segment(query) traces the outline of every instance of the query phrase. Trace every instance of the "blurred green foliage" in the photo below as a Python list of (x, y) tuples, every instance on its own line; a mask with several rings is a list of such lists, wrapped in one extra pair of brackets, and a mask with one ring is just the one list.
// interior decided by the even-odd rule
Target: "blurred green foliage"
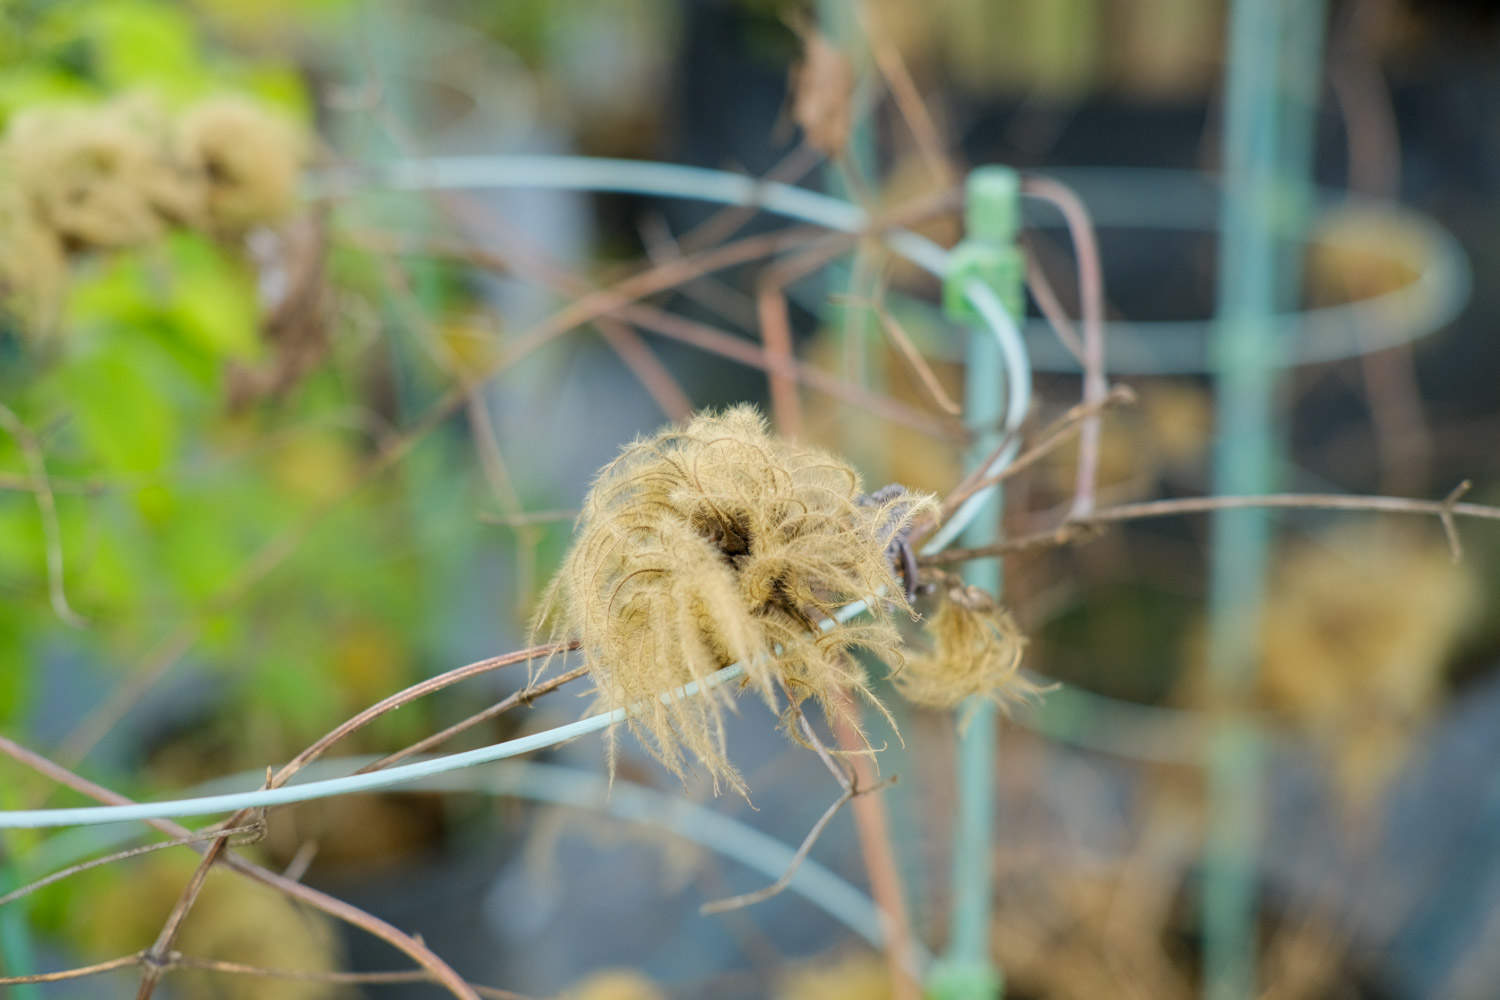
[[(307, 121), (312, 106), (296, 68), (284, 60), (243, 57), (223, 46), (211, 45), (193, 6), (147, 0), (8, 0), (0, 5), (0, 125), (20, 108), (61, 100), (106, 96), (142, 88), (169, 102), (180, 103), (220, 90), (249, 93)], [(256, 10), (270, 18), (274, 4), (212, 4), (219, 11)], [(328, 9), (336, 5), (325, 2), (309, 6)]]
[[(140, 248), (74, 255), (56, 342), (35, 342), (13, 317), (0, 320), (0, 399), (36, 437), (55, 499), (66, 599), (87, 622), (80, 630), (60, 620), (49, 589), (48, 540), (27, 456), (13, 437), (0, 433), (0, 662), (0, 731), (27, 741), (46, 681), (44, 664), (67, 660), (71, 675), (105, 677), (98, 690), (77, 692), (51, 727), (73, 725), (143, 664), (162, 639), (186, 628), (197, 636), (177, 670), (217, 677), (212, 713), (231, 721), (237, 736), (227, 757), (198, 761), (203, 773), (175, 773), (168, 780), (185, 781), (288, 756), (346, 716), (449, 661), (449, 598), (484, 558), (502, 558), (500, 532), (475, 520), (483, 495), (459, 440), (431, 434), (395, 468), (365, 483), (361, 474), (405, 412), (392, 412), (391, 382), (420, 404), (446, 388), (452, 375), (427, 358), (423, 370), (393, 375), (391, 354), (367, 328), (352, 333), (343, 311), (329, 313), (329, 346), (321, 362), (287, 387), (234, 402), (228, 389), (235, 373), (274, 367), (281, 346), (267, 341), (257, 266), (242, 243), (179, 228)], [(347, 12), (347, 2), (183, 5), (142, 0), (0, 3), (0, 125), (17, 110), (64, 100), (100, 100), (145, 91), (175, 108), (214, 93), (250, 94), (311, 122), (312, 100), (299, 68), (286, 56), (252, 56), (264, 34), (304, 25), (304, 43)], [(326, 272), (342, 296), (366, 299), (361, 317), (388, 313), (380, 270), (340, 249)], [(383, 746), (426, 730), (421, 707), (385, 719), (368, 739)], [(159, 748), (142, 744), (114, 763), (121, 790), (130, 793), (141, 756)], [(448, 281), (428, 283), (441, 310), (463, 287)], [(0, 782), (0, 808), (37, 792)]]

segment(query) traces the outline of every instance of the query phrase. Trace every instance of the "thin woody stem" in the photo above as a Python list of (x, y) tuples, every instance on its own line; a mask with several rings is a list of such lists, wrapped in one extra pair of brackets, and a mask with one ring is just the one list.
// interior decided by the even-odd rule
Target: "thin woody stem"
[[(1098, 509), (1087, 518), (1065, 520), (1055, 527), (1010, 539), (993, 545), (966, 549), (951, 549), (919, 559), (922, 564), (937, 566), (995, 557), (1043, 545), (1063, 545), (1085, 536), (1098, 526), (1123, 521), (1234, 509), (1310, 509), (1434, 516), (1448, 524), (1458, 516), (1500, 521), (1500, 507), (1458, 502), (1453, 494), (1441, 501), (1397, 497), (1286, 493), (1251, 496), (1196, 497), (1125, 504)], [(1451, 547), (1457, 533), (1447, 532)]]
[(700, 907), (700, 915), (710, 915), (747, 907), (774, 897), (785, 890), (825, 828), (846, 802), (854, 798), (857, 793), (853, 783), (845, 784), (840, 794), (826, 810), (805, 837), (783, 875), (775, 882), (759, 890), (707, 903)]
[(514, 693), (499, 702), (409, 746), (386, 756), (359, 769), (354, 773), (364, 773), (389, 767), (413, 755), (425, 752), (478, 725), (497, 717), (509, 709), (521, 704), (530, 704), (534, 699), (586, 674), (588, 667), (580, 666), (534, 686), (530, 686)]
[[(872, 894), (881, 912), (886, 934), (886, 955), (891, 978), (894, 1000), (918, 1000), (922, 992), (910, 964), (912, 934), (902, 883), (882, 796), (857, 796), (852, 805), (861, 850), (870, 880)], [(832, 721), (840, 745), (849, 755), (854, 777), (851, 785), (869, 788), (878, 782), (873, 763), (864, 752), (863, 740), (856, 725), (858, 706), (844, 694), (845, 704)]]
[[(1086, 206), (1078, 195), (1065, 185), (1051, 178), (1032, 176), (1022, 181), (1022, 192), (1049, 201), (1062, 212), (1070, 233), (1077, 263), (1082, 316), (1082, 362), (1084, 370), (1083, 404), (1096, 404), (1107, 395), (1103, 314), (1103, 278), (1096, 233)], [(1072, 515), (1084, 518), (1093, 511), (1100, 447), (1100, 420), (1096, 413), (1083, 422), (1080, 437), (1077, 481)]]
[(85, 978), (135, 966), (141, 964), (142, 958), (138, 953), (86, 966), (54, 972), (8, 977), (0, 977), (0, 986), (42, 984)]

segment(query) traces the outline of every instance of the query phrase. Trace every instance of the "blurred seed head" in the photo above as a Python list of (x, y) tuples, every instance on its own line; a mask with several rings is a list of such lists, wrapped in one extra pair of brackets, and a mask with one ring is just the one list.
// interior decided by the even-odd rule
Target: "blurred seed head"
[(68, 249), (117, 248), (147, 241), (160, 233), (163, 226), (146, 193), (146, 181), (154, 170), (150, 143), (113, 104), (96, 107), (66, 106), (25, 110), (14, 117), (6, 133), (6, 149), (14, 164), (16, 180), (40, 221), (53, 231)]
[(208, 225), (223, 232), (241, 232), (257, 224), (276, 221), (286, 216), (293, 208), (300, 165), (304, 157), (303, 142), (293, 126), (258, 103), (235, 95), (204, 100), (187, 111), (180, 124), (177, 139), (179, 159), (199, 175), (205, 190), (204, 202)]
[(847, 145), (852, 126), (852, 109), (855, 75), (848, 57), (823, 35), (812, 28), (802, 30), (804, 47), (802, 61), (793, 68), (791, 76), (792, 98), (792, 117), (803, 131), (807, 143), (830, 158), (839, 158)]

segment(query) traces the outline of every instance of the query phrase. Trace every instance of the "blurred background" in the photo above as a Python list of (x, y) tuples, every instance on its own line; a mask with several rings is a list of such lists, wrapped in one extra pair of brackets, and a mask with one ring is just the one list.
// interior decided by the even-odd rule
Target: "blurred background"
[[(163, 798), (236, 774), (241, 789), (364, 706), (444, 669), (525, 646), (538, 594), (562, 556), (591, 474), (632, 438), (699, 409), (748, 399), (773, 412), (761, 339), (776, 300), (805, 378), (781, 427), (851, 458), (867, 481), (947, 493), (965, 473), (963, 435), (887, 331), (894, 320), (947, 395), (962, 400), (964, 336), (939, 310), (940, 284), (868, 238), (806, 263), (767, 250), (726, 266), (692, 266), (734, 240), (814, 240), (785, 220), (681, 199), (549, 189), (546, 169), (523, 185), (401, 192), (380, 166), (415, 157), (569, 154), (661, 161), (779, 180), (894, 213), (946, 247), (963, 236), (957, 191), (972, 166), (1001, 163), (1071, 185), (1098, 225), (1111, 377), (1138, 397), (1103, 420), (1098, 504), (1225, 493), (1240, 433), (1215, 386), (1214, 319), (1238, 245), (1220, 238), (1235, 94), (1278, 113), (1272, 319), (1262, 323), (1268, 418), (1261, 491), (1384, 495), (1500, 503), (1500, 106), (1500, 10), (1479, 0), (1339, 0), (1289, 5), (1267, 38), (1220, 0), (671, 0), (466, 2), (3, 0), (0, 15), (0, 733), (130, 797)], [(1399, 998), (1496, 996), (1500, 967), (1500, 529), (1461, 518), (1458, 562), (1438, 518), (1287, 509), (1265, 517), (1247, 565), (1224, 567), (1221, 535), (1202, 514), (1121, 523), (1080, 545), (1028, 549), (1004, 560), (1004, 600), (1027, 635), (1026, 669), (1060, 686), (1009, 713), (997, 744), (990, 951), (1013, 998), (1237, 996)], [(710, 826), (668, 819), (667, 801), (686, 799), (796, 847), (835, 794), (827, 771), (747, 697), (728, 734), (751, 801), (675, 779), (624, 738), (618, 780), (660, 797), (597, 796), (605, 754), (596, 736), (530, 758), (567, 772), (479, 769), (437, 789), (344, 797), (277, 810), (252, 855), (420, 936), (468, 979), (532, 997), (876, 997), (895, 995), (876, 951), (801, 894), (706, 918), (699, 904), (769, 881), (723, 855)], [(332, 983), (318, 974), (405, 967), (385, 945), (217, 871), (182, 931), (183, 954), (314, 974), (300, 981), (175, 969), (156, 992), (163, 997), (437, 996), (432, 985)], [(149, 946), (196, 863), (181, 847), (89, 870), (0, 908), (0, 974), (17, 975), (95, 963)], [(884, 795), (916, 935), (939, 954), (948, 936), (956, 715), (904, 707), (871, 665), (903, 738), (870, 721), (883, 772), (901, 777)], [(383, 754), (418, 741), (526, 685), (514, 667), (420, 700), (341, 743), (339, 754)], [(0, 835), (0, 893), (78, 861), (142, 842), (139, 827)], [(1230, 818), (1250, 888), (1246, 978), (1224, 973), (1204, 930), (1222, 869), (1201, 861)], [(1057, 524), (1073, 495), (1077, 450), (1064, 446), (1006, 484), (1005, 533), (1020, 536)], [(1239, 575), (1261, 595), (1248, 667), (1229, 701), (1213, 670), (1215, 593)], [(1080, 315), (1079, 278), (1062, 216), (1028, 200), (1021, 246), (1066, 315)], [(1032, 293), (1027, 302), (1038, 430), (1079, 402), (1079, 375)], [(442, 749), (474, 747), (575, 720), (589, 705), (571, 687), (470, 730)], [(558, 312), (615, 283), (680, 267), (629, 311), (560, 324)], [(847, 809), (813, 847), (812, 859), (862, 889), (868, 880)], [(0, 758), (0, 810), (82, 802)], [(8, 991), (21, 998), (120, 996), (139, 976), (133, 971)], [(1215, 738), (1230, 715), (1250, 733), (1242, 746)]]

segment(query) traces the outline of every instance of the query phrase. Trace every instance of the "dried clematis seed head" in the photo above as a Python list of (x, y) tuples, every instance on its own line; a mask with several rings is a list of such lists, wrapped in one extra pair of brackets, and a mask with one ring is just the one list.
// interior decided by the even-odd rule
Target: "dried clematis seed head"
[[(844, 691), (871, 697), (852, 651), (857, 646), (899, 664), (901, 639), (892, 616), (909, 609), (888, 553), (894, 540), (918, 516), (936, 509), (930, 497), (900, 492), (863, 503), (859, 477), (848, 464), (824, 452), (772, 436), (755, 408), (741, 405), (638, 440), (599, 473), (580, 513), (574, 545), (543, 597), (534, 632), (581, 641), (583, 660), (596, 686), (600, 708), (626, 710), (628, 724), (670, 771), (684, 775), (686, 751), (701, 760), (717, 785), (721, 778), (743, 792), (743, 784), (724, 754), (723, 712), (733, 697), (724, 687), (699, 697), (664, 699), (657, 696), (737, 662), (745, 670), (745, 682), (774, 704), (778, 687), (815, 699), (833, 713)], [(839, 606), (869, 598), (871, 621), (825, 627)]]
[(803, 58), (791, 74), (792, 100), (792, 117), (801, 128), (808, 144), (830, 158), (839, 158), (847, 145), (852, 125), (855, 74), (848, 57), (823, 35), (810, 27), (802, 31), (804, 45)]
[(951, 709), (973, 695), (991, 697), (1002, 704), (1037, 693), (1038, 688), (1018, 673), (1026, 640), (1011, 615), (981, 588), (956, 585), (944, 590), (939, 607), (926, 626), (934, 644), (931, 653), (908, 656), (905, 668), (893, 677), (898, 690), (909, 700), (924, 707)]

